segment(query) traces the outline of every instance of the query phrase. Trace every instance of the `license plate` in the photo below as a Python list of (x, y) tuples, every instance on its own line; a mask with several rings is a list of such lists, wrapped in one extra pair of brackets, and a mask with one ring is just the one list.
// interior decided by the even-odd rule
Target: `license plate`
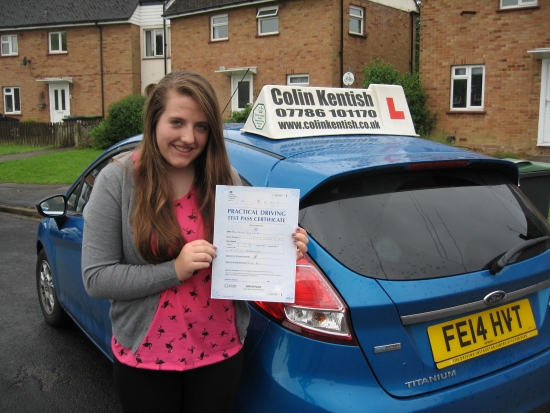
[(431, 326), (427, 330), (435, 363), (438, 370), (488, 353), (514, 344), (537, 335), (538, 333), (528, 298), (519, 301), (471, 315)]

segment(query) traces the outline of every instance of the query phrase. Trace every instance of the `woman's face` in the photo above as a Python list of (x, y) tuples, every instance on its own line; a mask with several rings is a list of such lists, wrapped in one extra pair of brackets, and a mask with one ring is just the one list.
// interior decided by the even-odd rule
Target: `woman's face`
[(178, 170), (181, 170), (192, 166), (194, 161), (203, 151), (207, 143), (210, 129), (205, 112), (194, 98), (187, 95), (181, 95), (174, 91), (168, 91), (165, 111), (162, 113), (156, 126), (156, 136), (157, 144), (161, 154), (170, 166)]

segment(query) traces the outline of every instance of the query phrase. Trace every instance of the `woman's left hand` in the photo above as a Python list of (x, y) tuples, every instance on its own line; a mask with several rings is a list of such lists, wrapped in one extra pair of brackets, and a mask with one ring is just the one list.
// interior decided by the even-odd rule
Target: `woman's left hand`
[(291, 234), (294, 239), (294, 243), (296, 246), (296, 260), (303, 258), (308, 249), (307, 245), (309, 241), (307, 232), (305, 229), (298, 227), (295, 233)]

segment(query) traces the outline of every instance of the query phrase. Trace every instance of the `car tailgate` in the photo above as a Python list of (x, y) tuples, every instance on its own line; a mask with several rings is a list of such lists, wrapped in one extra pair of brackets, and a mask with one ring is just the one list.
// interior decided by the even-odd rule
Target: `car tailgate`
[[(380, 320), (372, 320), (372, 307), (354, 307), (350, 309), (354, 329), (364, 353), (376, 376), (385, 390), (395, 396), (403, 397), (421, 394), (480, 377), (519, 362), (548, 348), (550, 344), (550, 326), (547, 321), (550, 296), (550, 273), (546, 267), (533, 272), (534, 259), (514, 264), (514, 280), (506, 276), (506, 269), (497, 278), (486, 271), (439, 279), (404, 282), (377, 280), (395, 306), (396, 312), (387, 310), (391, 316), (381, 325)], [(485, 304), (484, 297), (502, 297), (501, 301)], [(550, 254), (546, 252), (544, 260), (548, 260)]]

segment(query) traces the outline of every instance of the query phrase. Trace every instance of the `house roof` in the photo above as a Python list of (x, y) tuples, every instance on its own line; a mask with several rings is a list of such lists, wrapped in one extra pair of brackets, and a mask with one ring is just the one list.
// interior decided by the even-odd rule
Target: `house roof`
[(256, 3), (263, 3), (275, 0), (175, 0), (168, 8), (165, 14), (167, 17), (177, 15), (193, 14), (221, 8), (225, 8), (249, 5)]
[(57, 26), (67, 24), (77, 24), (129, 20), (140, 3), (140, 0), (4, 0), (1, 7), (0, 20), (0, 29), (48, 26)]

